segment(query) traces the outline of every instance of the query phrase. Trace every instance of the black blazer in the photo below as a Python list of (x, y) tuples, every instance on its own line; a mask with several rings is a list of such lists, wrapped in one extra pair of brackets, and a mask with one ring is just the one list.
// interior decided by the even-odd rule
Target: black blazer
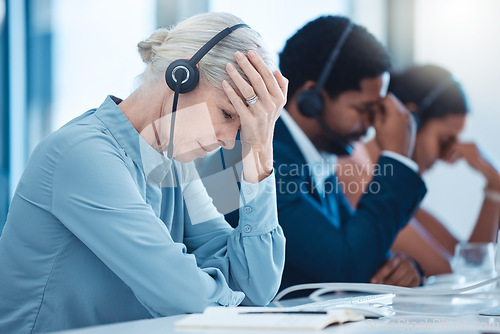
[[(321, 282), (368, 282), (383, 263), (398, 232), (406, 225), (417, 209), (426, 192), (426, 188), (420, 176), (405, 165), (394, 159), (383, 156), (378, 161), (378, 168), (369, 187), (372, 191), (363, 195), (355, 212), (351, 207), (340, 188), (336, 177), (332, 177), (325, 182), (325, 195), (320, 195), (313, 186), (312, 176), (303, 156), (282, 120), (278, 120), (275, 128), (274, 147), (275, 170), (277, 181), (278, 217), (287, 239), (285, 269), (281, 289), (295, 284)], [(300, 191), (294, 191), (297, 184)], [(310, 191), (303, 191), (308, 185)]]

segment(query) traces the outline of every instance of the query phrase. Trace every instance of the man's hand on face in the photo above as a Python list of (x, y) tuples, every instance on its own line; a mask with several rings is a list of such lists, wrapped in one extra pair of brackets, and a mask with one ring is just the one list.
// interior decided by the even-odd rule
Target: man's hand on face
[(381, 150), (385, 150), (394, 152), (410, 158), (413, 152), (416, 132), (416, 125), (410, 111), (392, 94), (388, 94), (382, 101), (382, 108), (378, 111), (374, 113), (373, 121), (373, 125), (376, 130), (376, 135), (375, 139)]

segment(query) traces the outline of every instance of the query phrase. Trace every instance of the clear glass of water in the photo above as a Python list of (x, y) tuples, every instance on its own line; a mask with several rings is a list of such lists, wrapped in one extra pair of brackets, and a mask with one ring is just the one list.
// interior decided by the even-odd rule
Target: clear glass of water
[[(490, 279), (496, 276), (495, 259), (496, 245), (493, 243), (473, 243), (461, 242), (456, 245), (454, 257), (452, 261), (452, 268), (454, 273), (465, 277), (467, 285), (475, 284), (485, 280)], [(484, 287), (486, 291), (493, 289), (494, 285)]]

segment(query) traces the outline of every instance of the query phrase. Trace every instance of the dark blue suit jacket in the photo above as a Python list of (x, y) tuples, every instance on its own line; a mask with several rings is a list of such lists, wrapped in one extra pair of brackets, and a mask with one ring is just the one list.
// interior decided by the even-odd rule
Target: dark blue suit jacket
[[(316, 191), (310, 171), (303, 156), (284, 123), (279, 118), (275, 126), (274, 142), (274, 164), (277, 182), (278, 216), (286, 238), (286, 259), (281, 289), (297, 284), (321, 282), (368, 282), (386, 259), (389, 250), (399, 230), (404, 227), (414, 213), (426, 193), (426, 189), (421, 177), (405, 165), (394, 159), (382, 156), (378, 162), (381, 168), (379, 173), (375, 173), (372, 181), (377, 183), (371, 188), (378, 193), (367, 193), (361, 198), (356, 211), (352, 210), (344, 195), (338, 186), (336, 177), (331, 177), (325, 185), (326, 190), (324, 197)], [(235, 227), (238, 223), (238, 210), (226, 215), (226, 219)], [(385, 170), (391, 175), (383, 175)]]
[(374, 173), (372, 191), (361, 198), (356, 211), (352, 210), (334, 177), (327, 181), (333, 183), (324, 187), (328, 190), (323, 197), (311, 185), (308, 192), (299, 191), (291, 193), (294, 187), (284, 187), (289, 184), (313, 184), (311, 173), (305, 168), (306, 173), (286, 173), (287, 166), (306, 165), (305, 160), (293, 138), (283, 122), (278, 120), (275, 128), (274, 145), (274, 154), (277, 183), (279, 221), (287, 239), (285, 270), (281, 287), (284, 288), (294, 284), (320, 282), (368, 282), (382, 264), (398, 232), (411, 218), (425, 194), (426, 189), (421, 177), (405, 165), (394, 159), (382, 156), (378, 162), (381, 171)]

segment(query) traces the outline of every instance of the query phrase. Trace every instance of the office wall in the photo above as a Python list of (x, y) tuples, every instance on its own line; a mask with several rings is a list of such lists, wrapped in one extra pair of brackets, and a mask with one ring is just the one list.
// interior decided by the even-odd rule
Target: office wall
[[(499, 132), (500, 128), (500, 115), (498, 103), (498, 95), (500, 72), (500, 45), (497, 40), (500, 35), (500, 22), (498, 18), (500, 11), (500, 1), (494, 0), (416, 0), (415, 5), (415, 61), (421, 64), (432, 63), (444, 66), (453, 73), (457, 80), (461, 82), (469, 100), (471, 112), (462, 139), (478, 142), (496, 161), (500, 160)], [(443, 220), (459, 239), (467, 239), (473, 226), (482, 202), (484, 181), (480, 175), (468, 167), (466, 163), (460, 162), (455, 165), (439, 164), (424, 177), (429, 186), (429, 192), (424, 202), (425, 206)]]
[(64, 0), (53, 0), (54, 70), (54, 90), (52, 128), (56, 129), (73, 118), (89, 109), (99, 106), (109, 93), (123, 98), (129, 95), (134, 87), (134, 80), (142, 71), (144, 67), (136, 48), (137, 43), (148, 36), (156, 27), (156, 0), (105, 0), (68, 1)]
[(91, 108), (99, 106), (107, 94), (127, 97), (134, 87), (134, 78), (142, 72), (144, 66), (136, 50), (136, 44), (148, 36), (156, 27), (156, 0), (106, 0), (67, 1), (61, 0), (0, 0), (0, 73), (1, 77), (0, 104), (0, 234), (3, 227), (9, 203), (26, 163), (28, 156), (42, 138), (76, 116)]
[(235, 1), (229, 0), (210, 0), (210, 11), (216, 11), (229, 12), (238, 16), (263, 36), (268, 48), (275, 55), (276, 62), (279, 52), (282, 50), (287, 39), (293, 35), (297, 30), (311, 20), (321, 15), (349, 15), (351, 8), (348, 0), (272, 0)]

